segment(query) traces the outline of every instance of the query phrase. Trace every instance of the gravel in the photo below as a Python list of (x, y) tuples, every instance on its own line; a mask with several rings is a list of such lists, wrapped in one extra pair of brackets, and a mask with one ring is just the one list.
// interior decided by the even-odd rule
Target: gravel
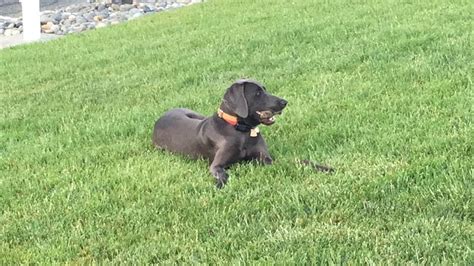
[[(72, 5), (55, 10), (46, 10), (40, 13), (41, 33), (60, 35), (75, 33), (105, 27), (110, 25), (114, 25), (146, 15), (182, 7), (203, 1), (201, 0), (177, 0), (155, 3), (142, 3), (137, 5), (125, 4), (124, 5), (99, 3), (79, 4)], [(22, 33), (23, 29), (22, 18), (6, 17), (0, 16), (0, 36), (14, 36)]]

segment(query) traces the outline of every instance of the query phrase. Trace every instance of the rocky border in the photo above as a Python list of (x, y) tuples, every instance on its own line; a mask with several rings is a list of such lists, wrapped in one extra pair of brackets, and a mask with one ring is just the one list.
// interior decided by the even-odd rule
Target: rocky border
[[(170, 1), (153, 4), (149, 3), (141, 3), (136, 5), (128, 4), (119, 5), (115, 4), (96, 3), (73, 5), (53, 11), (51, 10), (41, 12), (41, 32), (47, 34), (63, 35), (80, 32), (92, 29), (104, 27), (135, 19), (145, 15), (183, 7), (192, 4), (201, 2), (203, 0), (189, 0), (185, 2)], [(21, 34), (23, 30), (22, 18), (0, 17), (0, 36), (13, 36)]]

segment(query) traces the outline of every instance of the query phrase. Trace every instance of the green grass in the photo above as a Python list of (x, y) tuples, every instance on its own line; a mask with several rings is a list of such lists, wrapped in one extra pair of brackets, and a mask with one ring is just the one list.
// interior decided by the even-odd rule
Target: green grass
[[(0, 50), (0, 264), (116, 262), (153, 263), (232, 263), (253, 261), (282, 264), (293, 263), (385, 263), (473, 264), (473, 175), (472, 4), (465, 1), (339, 1), (213, 0), (206, 3), (143, 18), (129, 23), (42, 43)], [(277, 163), (270, 167), (242, 164), (231, 168), (229, 185), (222, 190), (216, 190), (205, 161), (196, 161), (152, 149), (150, 137), (154, 121), (166, 110), (175, 107), (187, 107), (208, 115), (216, 111), (224, 90), (239, 77), (252, 77), (265, 83), (269, 91), (290, 101), (287, 110), (272, 127), (260, 128)], [(338, 173), (326, 175), (292, 164), (294, 158), (307, 158), (336, 167)]]

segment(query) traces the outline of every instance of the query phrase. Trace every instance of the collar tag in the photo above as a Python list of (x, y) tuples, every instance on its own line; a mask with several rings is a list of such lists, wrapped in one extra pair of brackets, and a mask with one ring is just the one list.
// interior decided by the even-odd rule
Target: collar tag
[(250, 136), (253, 137), (257, 137), (259, 132), (260, 132), (258, 127), (254, 127), (256, 128), (252, 128), (250, 131)]

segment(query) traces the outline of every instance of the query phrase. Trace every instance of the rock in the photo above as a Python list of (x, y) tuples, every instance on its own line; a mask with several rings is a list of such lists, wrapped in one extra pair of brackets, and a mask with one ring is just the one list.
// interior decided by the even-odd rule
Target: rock
[(179, 8), (183, 6), (183, 4), (179, 3), (175, 3), (177, 2), (173, 3), (170, 5), (170, 8)]
[(108, 18), (110, 14), (108, 10), (106, 9), (100, 12), (99, 13), (98, 15), (102, 16), (104, 18)]
[(43, 12), (42, 10), (42, 14), (47, 15), (52, 15), (56, 12), (52, 10), (44, 10)]
[(147, 13), (152, 12), (152, 9), (146, 5), (145, 4), (142, 8), (143, 12)]
[(67, 12), (74, 13), (78, 11), (74, 9), (77, 7), (76, 6), (72, 5), (73, 6), (69, 6), (65, 8), (65, 11)]
[(72, 14), (69, 12), (62, 12), (61, 15), (61, 21), (68, 19), (69, 19), (69, 18)]
[(6, 22), (2, 21), (0, 21), (0, 29), (5, 29), (7, 24)]
[[(76, 20), (76, 23), (80, 24), (88, 22), (88, 19), (87, 19), (82, 16), (77, 16), (75, 22)], [(91, 21), (93, 21), (93, 17), (92, 16)]]
[(50, 14), (44, 13), (40, 15), (40, 20), (41, 24), (46, 24), (46, 23), (55, 21)]
[(47, 23), (41, 26), (42, 31), (46, 33), (50, 33), (52, 32), (51, 30), (52, 28), (55, 24), (52, 22), (47, 22)]
[(95, 23), (91, 23), (87, 24), (87, 29), (95, 29), (96, 27)]
[(69, 26), (75, 23), (75, 19), (74, 21), (67, 19), (65, 21), (64, 19), (61, 23), (61, 25), (68, 26)]
[(15, 23), (9, 23), (6, 27), (6, 29), (11, 29), (15, 28)]
[(67, 12), (75, 13), (86, 12), (89, 10), (87, 9), (93, 9), (91, 8), (90, 8), (86, 5), (73, 5), (68, 7), (64, 10)]
[(165, 2), (158, 2), (160, 3), (156, 3), (156, 7), (161, 8), (166, 8), (167, 7), (167, 3)]
[(102, 22), (98, 22), (100, 23), (96, 23), (98, 24), (94, 27), (99, 28), (103, 28), (107, 26), (107, 24)]
[(133, 8), (128, 11), (129, 13), (129, 14), (133, 15), (138, 13), (142, 13), (142, 10), (141, 10), (137, 8)]
[(76, 21), (76, 16), (74, 15), (70, 15), (68, 18), (68, 20), (72, 21)]
[(119, 11), (120, 10), (120, 6), (116, 4), (112, 4), (109, 9), (109, 11), (111, 7), (112, 10), (110, 11)]
[(75, 23), (76, 23), (76, 22), (75, 18), (74, 20), (66, 19), (68, 20), (63, 20), (61, 24), (64, 25), (69, 26)]
[(5, 17), (3, 17), (2, 21), (9, 23), (16, 23), (22, 20), (21, 19), (21, 18)]
[(6, 29), (3, 34), (6, 36), (14, 36), (20, 34), (20, 31), (18, 29), (8, 28), (10, 29)]
[(101, 11), (107, 8), (105, 4), (100, 4), (97, 6), (96, 7), (95, 9), (98, 11)]
[(55, 34), (61, 30), (60, 26), (56, 24), (52, 24), (52, 22), (48, 22), (48, 24), (46, 24), (41, 27), (44, 33), (51, 34)]
[(92, 13), (87, 13), (82, 15), (82, 17), (86, 19), (88, 22), (92, 22), (94, 21), (95, 13), (94, 13), (90, 12)]
[(93, 20), (97, 22), (99, 22), (103, 20), (103, 17), (101, 16), (94, 16)]
[(50, 30), (51, 30), (51, 33), (57, 34), (60, 30), (60, 26), (55, 24), (55, 25), (52, 26)]
[(0, 28), (0, 35), (4, 34), (5, 30), (2, 28)]
[[(111, 14), (111, 17), (110, 15), (109, 18), (110, 20), (125, 21), (128, 19), (126, 15), (124, 14), (126, 13), (118, 13), (118, 14), (116, 13), (115, 15), (114, 14)], [(114, 15), (115, 16), (113, 16), (112, 15)]]
[(112, 20), (111, 25), (116, 25), (120, 23), (120, 21), (113, 21)]
[(135, 19), (140, 17), (143, 16), (143, 13), (135, 13), (135, 15), (134, 13), (130, 19)]
[(134, 9), (134, 6), (130, 4), (124, 4), (126, 5), (121, 5), (119, 9), (121, 12), (126, 12), (132, 9), (133, 7)]
[(58, 12), (54, 14), (50, 17), (54, 20), (54, 21), (58, 23), (62, 20), (62, 16), (61, 12)]
[(82, 24), (77, 25), (77, 24), (73, 26), (69, 29), (73, 32), (81, 32), (85, 30), (86, 30), (86, 26)]

